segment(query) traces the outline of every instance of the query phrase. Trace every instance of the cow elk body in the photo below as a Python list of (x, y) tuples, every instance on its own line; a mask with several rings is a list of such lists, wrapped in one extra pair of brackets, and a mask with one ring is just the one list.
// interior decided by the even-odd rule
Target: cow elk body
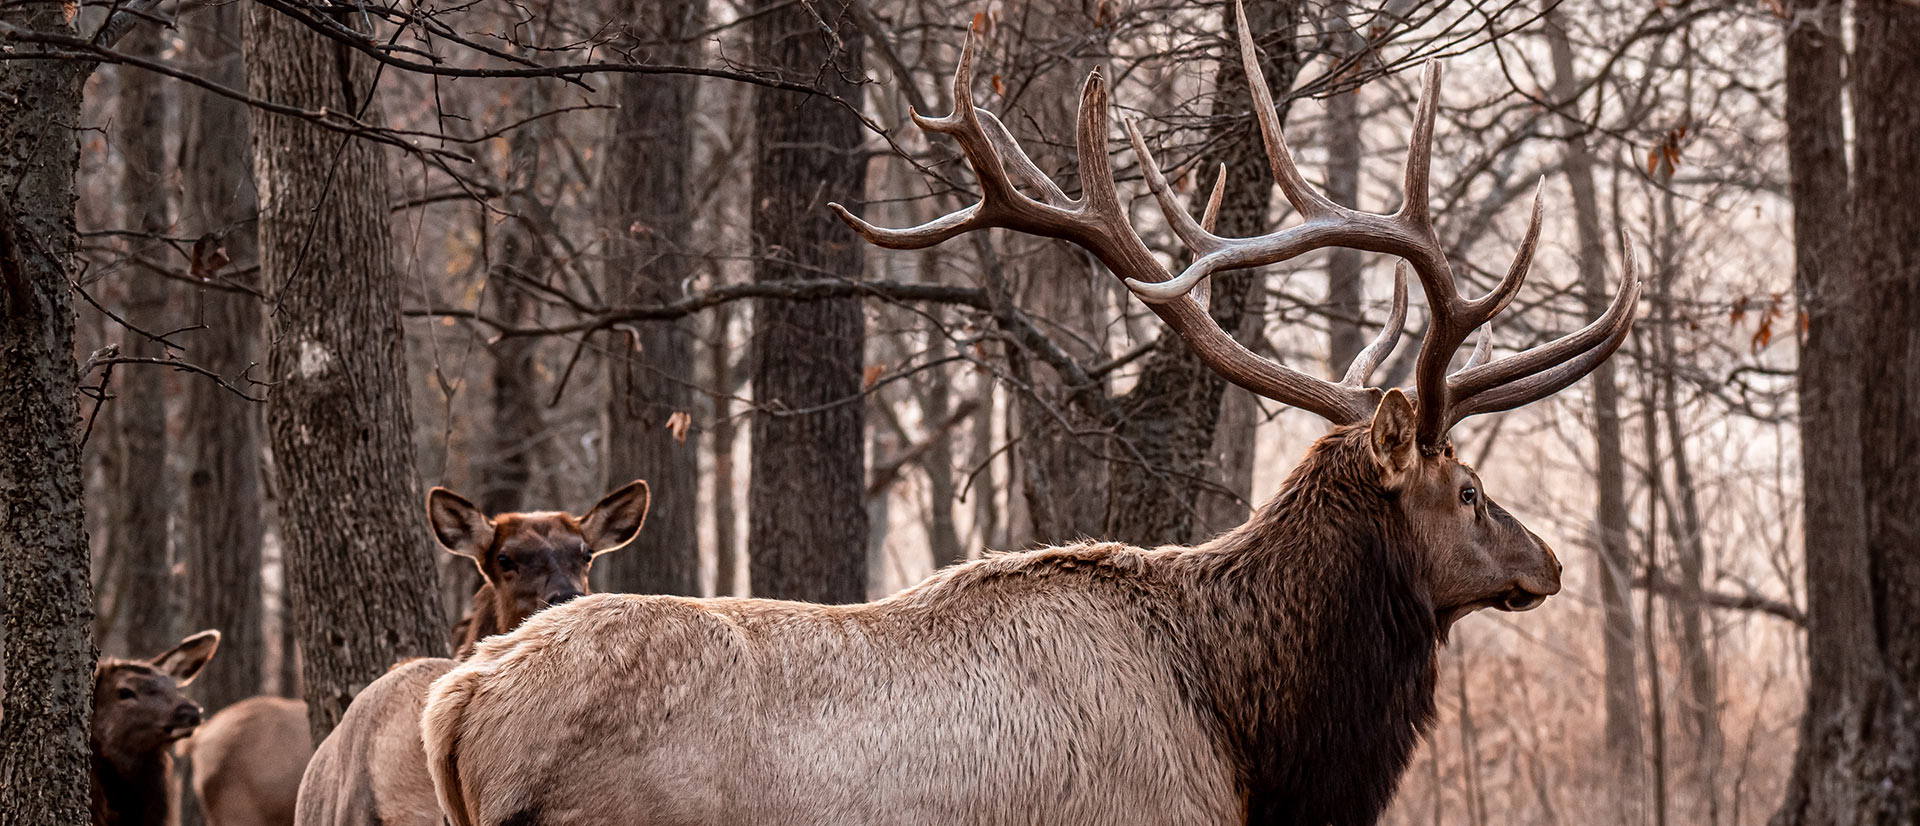
[(214, 654), (220, 639), (218, 631), (203, 631), (183, 639), (177, 646), (148, 660), (101, 659), (94, 668), (89, 743), (91, 754), (91, 813), (93, 826), (167, 826), (174, 806), (170, 785), (172, 769), (171, 745), (192, 733), (201, 721), (201, 708), (182, 692)]
[[(1430, 65), (1409, 151), (1403, 208), (1390, 216), (1348, 210), (1310, 190), (1295, 167), (1245, 31), (1239, 43), (1275, 177), (1303, 223), (1253, 239), (1218, 238), (1181, 208), (1136, 130), (1127, 128), (1152, 192), (1194, 260), (1178, 277), (1166, 271), (1126, 221), (1106, 154), (1107, 90), (1097, 71), (1084, 88), (1078, 138), (1082, 198), (1070, 199), (1029, 160), (996, 118), (970, 102), (971, 38), (956, 75), (954, 115), (915, 122), (957, 140), (981, 180), (982, 203), (912, 230), (885, 230), (840, 212), (871, 243), (916, 250), (989, 226), (1063, 239), (1085, 248), (1124, 280), (1212, 369), (1253, 392), (1315, 412), (1335, 424), (1247, 523), (1199, 546), (1149, 549), (1095, 542), (994, 556), (949, 568), (890, 598), (859, 605), (604, 595), (579, 600), (479, 645), (473, 657), (435, 684), (422, 721), (428, 762), (446, 814), (456, 826), (781, 823), (1360, 824), (1376, 822), (1432, 713), (1436, 654), (1453, 622), (1475, 609), (1528, 610), (1559, 590), (1560, 566), (1548, 546), (1483, 494), (1475, 471), (1456, 460), (1446, 433), (1461, 417), (1513, 408), (1557, 392), (1600, 364), (1626, 336), (1639, 288), (1629, 260), (1624, 287), (1604, 316), (1561, 339), (1489, 362), (1485, 337), (1463, 369), (1447, 372), (1456, 350), (1516, 295), (1538, 238), (1539, 204), (1511, 271), (1484, 298), (1463, 299), (1428, 217), (1427, 173), (1440, 70)], [(1330, 245), (1399, 256), (1394, 317), (1339, 382), (1318, 379), (1251, 353), (1220, 329), (1207, 314), (1208, 277), (1220, 271), (1273, 264)], [(1370, 374), (1398, 341), (1409, 264), (1433, 312), (1418, 358), (1413, 392), (1367, 386)]]
[[(475, 595), (472, 613), (455, 630), (457, 656), (465, 657), (478, 639), (512, 630), (538, 611), (582, 596), (589, 591), (588, 574), (593, 558), (625, 546), (638, 535), (650, 505), (649, 487), (637, 480), (608, 494), (584, 517), (558, 512), (509, 513), (488, 517), (463, 498), (438, 487), (429, 494), (426, 510), (435, 535), (448, 551), (473, 559), (486, 581)], [(357, 695), (339, 724), (320, 745), (302, 775), (295, 774), (299, 791), (294, 823), (300, 826), (440, 826), (442, 818), (425, 762), (419, 723), (430, 683), (459, 664), (454, 660), (431, 658), (400, 663)]]

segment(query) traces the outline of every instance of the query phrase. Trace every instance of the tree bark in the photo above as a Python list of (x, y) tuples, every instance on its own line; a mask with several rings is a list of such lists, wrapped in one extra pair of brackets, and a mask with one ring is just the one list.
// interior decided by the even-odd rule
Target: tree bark
[(1911, 47), (1920, 35), (1920, 10), (1891, 0), (1863, 0), (1855, 5), (1855, 49), (1852, 65), (1856, 175), (1849, 194), (1843, 124), (1840, 4), (1801, 0), (1787, 32), (1787, 121), (1795, 231), (1796, 289), (1808, 322), (1799, 369), (1808, 604), (1809, 687), (1795, 767), (1775, 826), (1920, 822), (1920, 743), (1912, 687), (1920, 673), (1920, 561), (1914, 554), (1913, 526), (1920, 523), (1920, 474), (1908, 466), (1920, 443), (1915, 394), (1920, 392), (1920, 290), (1920, 256), (1911, 246), (1920, 229), (1920, 207), (1908, 185), (1920, 161), (1920, 56)]
[(730, 344), (733, 312), (731, 303), (715, 307), (711, 317), (713, 329), (708, 355), (713, 392), (713, 426), (711, 432), (713, 460), (713, 509), (715, 548), (715, 596), (743, 595), (751, 591), (739, 584), (740, 552), (737, 536), (734, 457), (737, 427), (733, 417), (732, 399), (735, 392), (734, 369)]
[[(1104, 379), (1081, 387), (1013, 347), (1008, 351), (1017, 390), (1013, 406), (1019, 438), (1013, 451), (1027, 521), (1014, 529), (1028, 531), (1016, 545), (1052, 545), (1101, 534), (1108, 493), (1111, 422), (1100, 421), (1080, 404), (1082, 393), (1104, 397), (1108, 390)], [(999, 65), (1032, 75), (1011, 97), (1004, 120), (1037, 164), (1068, 192), (1074, 192), (1077, 167), (1072, 151), (1081, 81), (1096, 59), (1104, 59), (1104, 27), (1095, 24), (1095, 12), (1088, 4), (1027, 0), (1005, 9), (998, 27), (1007, 57)], [(1065, 241), (1022, 235), (1007, 239), (1010, 252), (1002, 258), (1018, 306), (1044, 326), (1063, 351), (1088, 364), (1106, 357), (1109, 277), (1086, 253)]]
[[(422, 500), (412, 454), (399, 284), (390, 258), (387, 177), (383, 153), (372, 143), (347, 139), (292, 117), (256, 112), (254, 136), (262, 275), (275, 299), (269, 371), (275, 382), (266, 412), (276, 464), (282, 530), (309, 717), (316, 743), (331, 730), (355, 694), (402, 657), (447, 656), (448, 646), (435, 583), (431, 545), (418, 509)], [(250, 94), (314, 110), (344, 111), (377, 121), (373, 63), (262, 6), (248, 6), (245, 50)], [(363, 16), (342, 12), (337, 22), (357, 27)]]
[[(674, 413), (692, 415), (693, 331), (681, 320), (635, 323), (630, 330), (616, 331), (610, 346), (607, 456), (608, 488), (642, 477), (659, 493), (644, 530), (628, 549), (603, 560), (612, 591), (699, 595), (698, 487), (697, 446), (668, 426)], [(603, 233), (608, 245), (604, 276), (607, 294), (618, 303), (660, 303), (680, 297), (693, 271), (694, 231), (687, 179), (692, 167), (694, 78), (679, 75), (651, 76), (629, 75), (616, 81), (618, 105), (607, 142), (608, 157), (600, 185)], [(699, 31), (705, 19), (704, 0), (636, 0), (628, 16), (637, 56), (653, 63), (697, 64)]]
[[(509, 336), (489, 345), (493, 369), (490, 377), (491, 415), (488, 458), (482, 467), (479, 506), (488, 515), (522, 511), (531, 477), (532, 454), (544, 428), (536, 380), (536, 338)], [(487, 291), (501, 317), (523, 324), (533, 323), (534, 303), (523, 284), (542, 283), (549, 261), (536, 227), (543, 222), (546, 206), (539, 189), (542, 154), (550, 137), (547, 119), (526, 120), (509, 138), (509, 191), (506, 196), (507, 216), (498, 226), (498, 241)], [(548, 108), (543, 81), (527, 80), (521, 88), (520, 118), (536, 119)], [(459, 570), (472, 571), (470, 564), (459, 564)], [(470, 596), (473, 588), (462, 588), (463, 596)]]
[[(750, 576), (754, 595), (831, 603), (864, 601), (867, 531), (865, 504), (863, 365), (864, 316), (859, 298), (807, 301), (755, 300), (753, 345), (755, 410), (748, 503)], [(757, 120), (751, 229), (761, 252), (754, 266), (756, 281), (826, 276), (854, 279), (860, 277), (863, 245), (824, 207), (832, 199), (859, 205), (866, 177), (860, 124), (854, 113), (827, 99), (756, 87), (754, 97)], [(761, 62), (786, 76), (803, 77), (859, 106), (863, 38), (846, 9), (849, 0), (818, 0), (810, 4), (782, 6), (755, 17), (749, 24)]]
[[(1163, 329), (1134, 389), (1119, 401), (1120, 417), (1106, 503), (1105, 538), (1147, 546), (1194, 541), (1199, 488), (1195, 480), (1208, 477), (1207, 458), (1213, 452), (1215, 428), (1220, 418), (1225, 381), (1204, 364), (1180, 338)], [(1236, 50), (1225, 55), (1216, 71), (1213, 142), (1222, 146), (1229, 187), (1224, 194), (1217, 231), (1227, 237), (1255, 236), (1269, 230), (1267, 216), (1273, 183), (1256, 123), (1236, 116), (1251, 109), (1251, 91)], [(1247, 12), (1255, 40), (1266, 53), (1263, 69), (1284, 118), (1290, 98), (1286, 95), (1301, 65), (1292, 37), (1300, 6), (1296, 2), (1257, 3)], [(1222, 329), (1238, 330), (1257, 282), (1255, 272), (1225, 273), (1213, 279), (1210, 312)], [(1199, 192), (1210, 192), (1220, 166), (1209, 163)], [(1252, 451), (1251, 440), (1237, 448)]]
[[(1595, 537), (1599, 552), (1605, 662), (1605, 740), (1623, 789), (1636, 788), (1643, 773), (1643, 743), (1630, 583), (1632, 566), (1622, 444), (1619, 392), (1611, 359), (1592, 372), (1597, 502)], [(1588, 314), (1598, 315), (1607, 308), (1606, 245), (1600, 226), (1594, 171), (1596, 162), (1579, 124), (1571, 124), (1565, 144), (1566, 175), (1573, 197), (1579, 250), (1578, 261)], [(1574, 68), (1572, 48), (1561, 13), (1549, 12), (1545, 18), (1554, 72), (1554, 95), (1561, 105), (1577, 111), (1576, 93), (1580, 84)]]
[[(82, 72), (62, 61), (0, 60), (0, 100), (8, 101), (9, 115), (0, 119), (0, 388), (0, 496), (0, 586), (4, 591), (4, 611), (0, 611), (0, 688), (0, 826), (78, 826), (89, 822), (88, 724), (94, 651), (90, 637), (91, 599), (76, 409), (77, 373), (73, 355), (74, 315), (69, 285), (75, 241), (75, 186)], [(35, 3), (0, 7), (0, 22), (24, 29), (73, 36), (61, 4)]]
[[(168, 481), (168, 438), (165, 370), (151, 365), (126, 365), (116, 371), (114, 420), (119, 428), (117, 478), (110, 493), (108, 554), (118, 556), (117, 615), (128, 652), (159, 652), (180, 639), (175, 630), (167, 524), (175, 486)], [(145, 234), (128, 239), (128, 251), (148, 256), (164, 245), (151, 239), (170, 231), (165, 143), (167, 97), (161, 89), (162, 78), (150, 72), (127, 69), (120, 74), (113, 134), (120, 158), (119, 195), (125, 228)], [(125, 268), (127, 305), (123, 316), (131, 326), (117, 326), (122, 356), (160, 358), (166, 348), (138, 330), (162, 335), (176, 326), (169, 321), (169, 283), (161, 274), (137, 265)], [(156, 26), (139, 26), (122, 41), (120, 49), (133, 56), (152, 60), (159, 56), (162, 35)]]
[[(262, 407), (198, 377), (187, 382), (186, 425), (190, 465), (181, 557), (185, 563), (187, 628), (221, 630), (219, 657), (194, 683), (195, 692), (210, 713), (262, 690), (265, 662), (264, 614), (261, 575), (264, 520)], [(257, 288), (261, 282), (246, 271), (257, 263), (254, 222), (256, 210), (249, 159), (248, 111), (242, 103), (190, 86), (180, 89), (184, 136), (180, 155), (183, 229), (206, 240), (208, 253), (221, 248), (232, 267), (218, 275)], [(200, 319), (209, 327), (194, 344), (193, 360), (253, 393), (244, 377), (261, 360), (262, 304), (255, 296), (204, 288), (195, 295)], [(187, 62), (208, 78), (233, 88), (245, 88), (240, 5), (206, 0), (181, 17)]]

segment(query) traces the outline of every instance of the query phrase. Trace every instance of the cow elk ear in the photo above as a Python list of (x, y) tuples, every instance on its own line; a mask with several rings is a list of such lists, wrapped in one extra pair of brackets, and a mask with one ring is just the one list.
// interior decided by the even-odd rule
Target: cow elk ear
[(445, 488), (435, 487), (428, 493), (427, 510), (430, 524), (438, 541), (450, 552), (478, 560), (493, 542), (494, 528), (491, 520), (469, 501)]
[(635, 480), (608, 494), (581, 520), (583, 534), (595, 557), (616, 550), (632, 541), (639, 533), (650, 507), (650, 488), (645, 480)]
[(1415, 412), (1405, 394), (1398, 387), (1387, 391), (1378, 406), (1370, 427), (1370, 444), (1373, 457), (1380, 470), (1383, 482), (1388, 489), (1399, 489), (1417, 458)]
[(205, 630), (186, 637), (175, 647), (152, 658), (148, 662), (157, 670), (170, 676), (181, 686), (189, 685), (214, 654), (222, 637), (218, 630)]

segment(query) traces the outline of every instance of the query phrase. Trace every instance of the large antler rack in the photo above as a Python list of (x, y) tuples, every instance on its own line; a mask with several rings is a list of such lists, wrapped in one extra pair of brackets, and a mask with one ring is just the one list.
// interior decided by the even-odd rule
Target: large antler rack
[[(1072, 200), (1038, 169), (995, 115), (975, 107), (971, 94), (974, 36), (970, 31), (954, 79), (955, 112), (940, 119), (910, 113), (921, 129), (953, 137), (975, 170), (983, 194), (979, 203), (915, 228), (878, 228), (833, 203), (838, 215), (871, 243), (891, 249), (923, 249), (972, 231), (994, 227), (1069, 241), (1090, 252), (1125, 282), (1214, 372), (1259, 395), (1305, 409), (1340, 425), (1361, 421), (1373, 414), (1383, 390), (1367, 385), (1372, 372), (1396, 345), (1406, 311), (1405, 272), (1410, 265), (1426, 295), (1432, 317), (1417, 359), (1414, 399), (1419, 415), (1418, 443), (1433, 451), (1445, 444), (1448, 428), (1465, 416), (1510, 409), (1550, 395), (1582, 377), (1615, 351), (1629, 330), (1640, 287), (1629, 251), (1622, 288), (1604, 314), (1578, 331), (1518, 354), (1487, 362), (1488, 342), (1485, 332), (1466, 367), (1449, 376), (1450, 359), (1475, 328), (1485, 327), (1517, 294), (1530, 267), (1541, 223), (1540, 191), (1536, 190), (1528, 231), (1506, 276), (1486, 295), (1470, 300), (1460, 297), (1450, 264), (1432, 226), (1428, 203), (1428, 172), (1440, 77), (1439, 64), (1428, 63), (1405, 168), (1403, 206), (1393, 214), (1368, 213), (1340, 206), (1311, 189), (1293, 161), (1250, 36), (1241, 26), (1239, 46), (1273, 176), (1302, 223), (1252, 238), (1224, 238), (1211, 232), (1224, 181), (1218, 177), (1205, 217), (1198, 222), (1181, 207), (1133, 121), (1125, 127), (1150, 189), (1175, 234), (1195, 257), (1177, 277), (1164, 268), (1131, 226), (1118, 200), (1106, 141), (1110, 126), (1108, 91), (1100, 71), (1091, 72), (1082, 91), (1076, 139), (1082, 196)], [(1275, 264), (1324, 247), (1344, 247), (1399, 256), (1392, 318), (1337, 382), (1311, 376), (1250, 352), (1214, 323), (1205, 306), (1210, 278), (1220, 272)]]

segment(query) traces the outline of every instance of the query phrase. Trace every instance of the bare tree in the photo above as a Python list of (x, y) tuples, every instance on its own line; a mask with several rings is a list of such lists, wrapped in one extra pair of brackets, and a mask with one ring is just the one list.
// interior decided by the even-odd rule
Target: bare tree
[[(389, 249), (387, 174), (383, 154), (374, 143), (330, 132), (303, 118), (256, 111), (253, 138), (260, 206), (260, 270), (277, 307), (272, 321), (269, 373), (275, 383), (266, 409), (278, 480), (281, 527), (303, 668), (304, 693), (316, 743), (331, 730), (356, 693), (403, 657), (447, 655), (446, 625), (437, 601), (432, 549), (419, 510), (422, 501), (414, 465), (397, 279)], [(249, 92), (257, 97), (377, 121), (374, 62), (345, 52), (298, 21), (260, 6), (248, 6), (245, 46)], [(345, 12), (333, 22), (353, 27), (365, 18)]]
[[(608, 589), (636, 593), (699, 594), (697, 442), (686, 441), (693, 400), (693, 332), (685, 321), (640, 322), (615, 332), (610, 341), (607, 456), (608, 486), (643, 477), (662, 494), (649, 515), (647, 527), (627, 552), (606, 560)], [(693, 271), (695, 237), (688, 181), (693, 163), (694, 78), (685, 76), (634, 77), (616, 81), (618, 107), (606, 141), (607, 158), (599, 186), (606, 253), (603, 276), (607, 294), (623, 304), (662, 303), (682, 297)], [(637, 0), (625, 15), (634, 44), (616, 43), (636, 60), (672, 63), (691, 63), (699, 54), (698, 32), (705, 22), (705, 0)]]
[[(148, 365), (130, 365), (118, 377), (114, 406), (118, 475), (109, 494), (115, 506), (109, 510), (107, 553), (117, 557), (116, 614), (129, 652), (163, 651), (179, 638), (174, 631), (168, 525), (175, 485), (169, 484), (166, 372)], [(119, 152), (120, 202), (128, 234), (126, 246), (131, 262), (154, 257), (170, 227), (167, 158), (165, 150), (167, 103), (160, 76), (126, 67), (119, 78), (113, 136)], [(173, 330), (168, 306), (171, 290), (164, 275), (136, 263), (122, 271), (127, 280), (122, 355), (151, 360), (166, 355), (168, 345), (157, 338)], [(138, 26), (121, 42), (122, 51), (150, 60), (160, 53), (161, 34), (157, 26)]]
[[(1643, 769), (1643, 744), (1630, 583), (1632, 574), (1619, 393), (1612, 362), (1600, 366), (1592, 375), (1597, 501), (1595, 540), (1599, 551), (1601, 599), (1604, 613), (1606, 741), (1615, 769), (1626, 783), (1636, 782)], [(1578, 122), (1574, 122), (1564, 145), (1566, 177), (1571, 190), (1580, 252), (1577, 259), (1590, 312), (1606, 307), (1605, 240), (1600, 228), (1599, 207), (1594, 175), (1595, 159)], [(1554, 95), (1561, 106), (1577, 109), (1581, 79), (1576, 75), (1572, 48), (1562, 15), (1549, 11), (1546, 26), (1554, 75)]]
[(1920, 514), (1920, 476), (1910, 458), (1920, 451), (1920, 412), (1912, 401), (1920, 386), (1912, 368), (1920, 359), (1913, 331), (1920, 322), (1920, 261), (1911, 244), (1920, 230), (1920, 202), (1910, 190), (1913, 169), (1920, 168), (1920, 95), (1920, 10), (1891, 0), (1856, 3), (1852, 79), (1856, 165), (1849, 193), (1842, 105), (1844, 51), (1838, 3), (1801, 0), (1787, 30), (1787, 118), (1794, 207), (1796, 288), (1808, 319), (1800, 375), (1810, 677), (1801, 741), (1786, 799), (1772, 821), (1778, 826), (1912, 822), (1920, 818), (1920, 789), (1914, 767), (1920, 760), (1912, 686), (1919, 670), (1920, 562), (1914, 558), (1912, 528)]
[[(1227, 383), (1207, 367), (1186, 343), (1173, 336), (1161, 335), (1134, 388), (1118, 402), (1117, 447), (1106, 504), (1105, 535), (1113, 539), (1147, 545), (1194, 542), (1198, 478), (1205, 478)], [(1257, 125), (1237, 116), (1254, 105), (1236, 48), (1223, 51), (1216, 73), (1210, 141), (1222, 149), (1218, 164), (1208, 164), (1205, 185), (1213, 187), (1219, 174), (1235, 184), (1224, 192), (1218, 220), (1220, 233), (1230, 237), (1248, 237), (1266, 232), (1273, 184)], [(1255, 3), (1246, 13), (1254, 41), (1265, 53), (1261, 59), (1268, 85), (1281, 104), (1278, 116), (1284, 123), (1287, 94), (1303, 63), (1292, 38), (1302, 9), (1298, 2)], [(1260, 290), (1255, 271), (1226, 274), (1214, 279), (1209, 312), (1222, 329), (1237, 331)], [(1236, 431), (1234, 449), (1252, 453), (1251, 430)]]
[[(0, 431), (8, 434), (0, 443), (0, 588), (5, 595), (0, 627), (0, 779), (0, 826), (78, 825), (88, 821), (88, 724), (95, 653), (91, 639), (90, 555), (84, 516), (72, 298), (75, 198), (81, 90), (92, 65), (69, 61), (28, 59), (49, 50), (33, 44), (12, 44), (0, 66), (0, 100), (9, 101), (9, 115), (0, 119), (0, 319), (0, 386)], [(13, 31), (67, 39), (76, 36), (68, 6), (49, 2), (13, 4), (0, 9), (0, 24)], [(110, 18), (94, 35), (94, 40), (112, 46), (152, 4), (142, 3)]]
[[(752, 459), (748, 495), (750, 581), (755, 595), (833, 603), (864, 601), (868, 528), (865, 504), (863, 373), (864, 316), (857, 297), (798, 301), (758, 300), (754, 303)], [(754, 278), (761, 282), (821, 277), (853, 279), (859, 277), (864, 250), (825, 207), (829, 199), (864, 191), (866, 161), (857, 114), (831, 101), (763, 87), (753, 97), (757, 121), (753, 168), (752, 230), (758, 251)], [(857, 107), (864, 38), (848, 19), (850, 0), (828, 0), (800, 6), (777, 6), (754, 18), (749, 24), (760, 61), (786, 77), (811, 77)]]
[[(181, 556), (186, 569), (185, 610), (189, 629), (218, 629), (222, 635), (218, 660), (194, 682), (194, 692), (212, 712), (262, 690), (265, 664), (261, 559), (265, 531), (263, 477), (263, 407), (209, 381), (187, 381), (185, 427), (190, 454)], [(183, 136), (180, 157), (183, 230), (199, 237), (190, 275), (210, 280), (192, 298), (196, 321), (207, 326), (192, 343), (195, 361), (237, 387), (250, 388), (246, 379), (261, 359), (263, 318), (258, 279), (247, 110), (244, 104), (191, 86), (180, 93)], [(206, 0), (181, 15), (187, 59), (212, 79), (234, 88), (246, 87), (240, 44), (242, 29), (240, 5)]]

